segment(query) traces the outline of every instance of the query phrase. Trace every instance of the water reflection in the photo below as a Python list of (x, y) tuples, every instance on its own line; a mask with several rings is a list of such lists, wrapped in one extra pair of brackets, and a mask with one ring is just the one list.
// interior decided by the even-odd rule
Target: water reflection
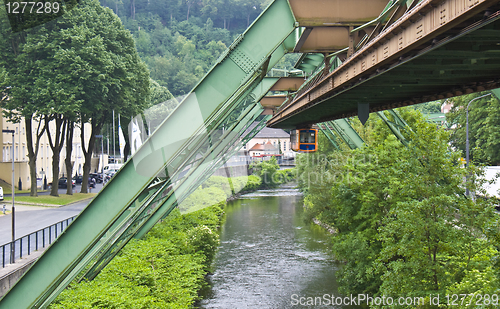
[[(226, 211), (226, 220), (221, 230), (221, 245), (215, 263), (215, 273), (209, 278), (212, 288), (205, 291), (204, 299), (199, 304), (200, 308), (303, 308), (301, 305), (293, 306), (292, 295), (307, 297), (321, 297), (325, 294), (338, 296), (335, 275), (336, 267), (329, 253), (329, 236), (319, 226), (305, 224), (302, 218), (302, 197), (297, 189), (281, 188), (276, 190), (263, 190), (242, 196), (241, 198), (228, 204)], [(341, 308), (337, 306), (328, 306), (324, 305), (313, 308)]]

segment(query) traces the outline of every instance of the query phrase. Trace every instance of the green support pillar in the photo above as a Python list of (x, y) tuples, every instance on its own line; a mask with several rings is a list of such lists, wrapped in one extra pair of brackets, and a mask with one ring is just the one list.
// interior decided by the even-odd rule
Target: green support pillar
[(363, 140), (350, 124), (347, 119), (338, 119), (336, 120), (327, 122), (327, 123), (349, 147), (351, 149), (361, 148), (364, 144)]
[(340, 149), (337, 142), (336, 143), (336, 139), (335, 135), (328, 126), (327, 124), (323, 123), (317, 123), (318, 126), (322, 132), (328, 139), (334, 147), (336, 150), (340, 150)]

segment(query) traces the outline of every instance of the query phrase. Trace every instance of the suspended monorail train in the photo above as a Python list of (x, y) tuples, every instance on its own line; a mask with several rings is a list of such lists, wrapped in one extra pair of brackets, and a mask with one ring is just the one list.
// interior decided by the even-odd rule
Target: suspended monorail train
[(301, 152), (313, 152), (317, 151), (318, 145), (317, 138), (318, 134), (318, 130), (313, 128), (308, 128), (304, 129), (300, 129), (292, 130), (290, 134), (290, 143), (292, 151)]

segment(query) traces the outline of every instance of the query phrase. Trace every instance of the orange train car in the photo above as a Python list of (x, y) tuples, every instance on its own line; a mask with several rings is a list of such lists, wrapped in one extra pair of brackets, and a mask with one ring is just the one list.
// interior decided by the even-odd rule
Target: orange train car
[(318, 145), (318, 129), (309, 128), (307, 129), (302, 129), (292, 130), (290, 136), (290, 142), (292, 150), (298, 152), (313, 152), (317, 151)]

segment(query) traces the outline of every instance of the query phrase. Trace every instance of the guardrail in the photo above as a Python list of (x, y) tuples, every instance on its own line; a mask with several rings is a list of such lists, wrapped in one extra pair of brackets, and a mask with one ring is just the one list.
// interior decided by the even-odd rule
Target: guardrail
[(54, 224), (19, 238), (15, 240), (0, 246), (1, 264), (3, 269), (8, 264), (7, 259), (11, 265), (17, 259), (21, 258), (24, 256), (29, 255), (40, 248), (44, 248), (49, 246), (69, 225), (77, 216), (74, 216), (58, 222)]

